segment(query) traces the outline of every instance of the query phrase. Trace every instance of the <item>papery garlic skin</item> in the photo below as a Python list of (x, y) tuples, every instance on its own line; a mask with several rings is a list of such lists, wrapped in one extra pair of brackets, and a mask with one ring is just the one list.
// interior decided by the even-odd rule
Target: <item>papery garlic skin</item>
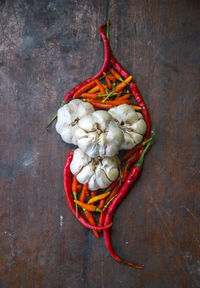
[(70, 169), (72, 174), (76, 175), (78, 182), (82, 184), (88, 183), (88, 189), (94, 191), (100, 189), (105, 189), (118, 177), (119, 173), (119, 168), (120, 162), (118, 156), (101, 158), (100, 157), (94, 158), (89, 157), (89, 156), (78, 148), (74, 152), (72, 161), (70, 165)]
[(89, 156), (93, 158), (100, 156), (101, 157), (110, 157), (115, 155), (118, 153), (119, 149), (125, 139), (121, 130), (108, 112), (103, 110), (98, 110), (89, 115), (84, 116), (80, 119), (74, 132), (77, 139), (77, 143), (80, 149), (84, 152)]
[(77, 145), (77, 140), (75, 136), (74, 135), (74, 130), (80, 118), (93, 112), (94, 112), (94, 110), (93, 106), (89, 103), (84, 102), (78, 99), (75, 99), (66, 104), (62, 107), (58, 109), (57, 116), (56, 130), (61, 136), (64, 142), (71, 144), (71, 143)]
[(121, 130), (123, 131), (124, 137), (124, 141), (121, 146), (119, 150), (123, 149), (127, 150), (131, 149), (137, 145), (138, 144), (142, 142), (144, 134), (145, 134), (147, 128), (146, 123), (143, 118), (142, 114), (135, 111), (130, 105), (126, 104), (122, 104), (122, 105), (117, 106), (108, 110), (108, 112), (113, 118), (116, 122)]

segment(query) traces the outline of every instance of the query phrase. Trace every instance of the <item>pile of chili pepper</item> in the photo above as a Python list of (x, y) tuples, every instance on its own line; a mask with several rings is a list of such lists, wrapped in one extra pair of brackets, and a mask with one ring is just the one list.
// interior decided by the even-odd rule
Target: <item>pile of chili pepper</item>
[[(101, 230), (103, 230), (103, 234), (106, 246), (111, 256), (117, 261), (141, 270), (144, 267), (132, 263), (119, 257), (114, 251), (111, 244), (110, 232), (110, 228), (112, 224), (112, 218), (116, 208), (124, 198), (140, 175), (144, 161), (144, 157), (152, 142), (151, 127), (151, 123), (149, 113), (142, 96), (133, 78), (121, 65), (112, 54), (110, 49), (108, 33), (109, 21), (98, 29), (102, 38), (104, 45), (104, 60), (103, 65), (97, 74), (79, 84), (66, 94), (61, 105), (62, 107), (72, 99), (80, 98), (84, 101), (91, 103), (96, 109), (109, 109), (118, 105), (125, 104), (131, 105), (134, 109), (141, 112), (147, 125), (147, 130), (143, 142), (125, 153), (121, 158), (121, 164), (120, 176), (104, 191), (89, 191), (87, 183), (83, 185), (77, 182), (76, 176), (71, 174), (70, 168), (70, 164), (73, 158), (73, 150), (68, 154), (64, 168), (64, 185), (68, 206), (81, 224), (93, 231), (94, 235), (98, 238)], [(56, 119), (56, 114), (50, 122), (48, 126)], [(103, 30), (107, 26), (106, 36)], [(98, 224), (96, 219), (99, 214)]]

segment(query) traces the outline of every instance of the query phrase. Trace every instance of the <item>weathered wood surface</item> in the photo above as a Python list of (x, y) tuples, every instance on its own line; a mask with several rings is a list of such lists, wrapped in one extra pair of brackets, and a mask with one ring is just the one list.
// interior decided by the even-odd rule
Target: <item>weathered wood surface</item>
[[(0, 240), (0, 288), (15, 287), (69, 287), (124, 287), (167, 288), (200, 287), (200, 203), (198, 175), (199, 145), (199, 29), (200, 2), (195, 0), (117, 1), (59, 1), (16, 1), (0, 1), (0, 82), (1, 104), (1, 149)], [(111, 21), (110, 40), (114, 54), (126, 69), (133, 74), (150, 110), (153, 127), (157, 133), (156, 142), (146, 159), (142, 176), (117, 211), (114, 220), (112, 231), (113, 246), (120, 256), (138, 263), (145, 264), (144, 271), (137, 271), (115, 262), (107, 252), (102, 238), (98, 240), (78, 223), (66, 206), (62, 180), (63, 167), (66, 156), (71, 147), (63, 143), (53, 127), (46, 133), (45, 126), (50, 118), (57, 110), (66, 92), (79, 82), (97, 72), (103, 61), (103, 45), (97, 29), (109, 17)]]

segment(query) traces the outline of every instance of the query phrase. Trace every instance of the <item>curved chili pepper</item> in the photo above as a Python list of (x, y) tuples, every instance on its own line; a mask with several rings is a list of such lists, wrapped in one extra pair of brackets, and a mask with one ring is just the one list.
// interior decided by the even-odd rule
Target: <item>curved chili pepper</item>
[[(65, 163), (64, 170), (64, 186), (67, 202), (70, 209), (74, 216), (76, 216), (76, 213), (74, 205), (73, 197), (72, 196), (71, 183), (72, 173), (71, 175), (70, 165), (73, 158), (73, 151), (71, 151), (68, 155)], [(84, 226), (89, 229), (94, 230), (103, 230), (108, 229), (112, 226), (112, 222), (107, 225), (105, 225), (102, 227), (90, 225), (86, 220), (81, 214), (82, 213), (78, 212), (78, 217), (76, 217), (79, 222)]]
[(99, 29), (100, 37), (101, 35), (104, 45), (104, 61), (102, 66), (98, 73), (97, 73), (93, 76), (87, 79), (81, 83), (76, 86), (67, 93), (64, 98), (64, 102), (68, 102), (69, 99), (73, 96), (76, 91), (84, 85), (88, 83), (92, 80), (99, 78), (102, 74), (102, 73), (107, 71), (110, 59), (110, 51), (109, 42), (106, 36), (103, 31), (107, 24), (103, 24)]
[[(67, 93), (64, 98), (62, 104), (61, 102), (61, 107), (67, 103), (69, 102), (69, 101), (73, 96), (76, 91), (86, 84), (87, 84), (93, 80), (97, 79), (98, 78), (102, 75), (102, 73), (107, 71), (108, 69), (110, 58), (110, 51), (109, 42), (103, 30), (106, 26), (108, 24), (104, 24), (99, 28), (99, 32), (101, 37), (103, 41), (104, 47), (104, 61), (102, 66), (100, 70), (93, 76), (85, 80), (77, 85), (68, 92)], [(53, 116), (53, 117), (49, 122), (46, 127), (47, 128), (50, 126), (57, 117), (57, 114)]]
[[(113, 200), (108, 208), (108, 213), (110, 214), (106, 214), (104, 224), (105, 225), (111, 222), (112, 218), (112, 215), (120, 203), (124, 198), (127, 194), (128, 192), (139, 176), (141, 172), (143, 164), (145, 154), (147, 151), (151, 143), (148, 143), (146, 147), (140, 157), (137, 163), (134, 165), (125, 182), (121, 188), (118, 194)], [(126, 260), (120, 258), (114, 251), (111, 244), (110, 230), (106, 230), (108, 231), (104, 231), (104, 240), (107, 248), (111, 256), (117, 261), (128, 265), (134, 268), (139, 269), (143, 269), (143, 266), (136, 265)]]
[[(147, 125), (147, 130), (145, 136), (145, 140), (147, 140), (149, 138), (151, 130), (151, 124), (150, 117), (149, 113), (142, 96), (134, 80), (133, 79), (130, 83), (129, 87), (135, 99), (138, 104), (142, 109), (141, 110), (142, 113), (144, 118)], [(124, 79), (128, 78), (130, 75), (121, 65), (114, 57), (112, 54), (110, 61), (110, 62), (112, 65), (117, 71), (117, 72), (121, 74)]]

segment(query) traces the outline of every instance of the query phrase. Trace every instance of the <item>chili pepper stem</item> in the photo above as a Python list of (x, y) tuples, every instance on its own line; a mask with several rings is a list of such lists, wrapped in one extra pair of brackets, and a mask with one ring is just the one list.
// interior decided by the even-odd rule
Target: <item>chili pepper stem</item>
[(51, 120), (49, 122), (46, 127), (46, 129), (48, 129), (50, 125), (54, 122), (57, 117), (57, 114), (55, 114)]
[(106, 36), (109, 41), (109, 30), (110, 20), (108, 18), (107, 22), (106, 35)]
[[(57, 117), (57, 114), (55, 114), (48, 124), (47, 123), (46, 129), (48, 129), (50, 125), (54, 122)], [(68, 103), (64, 101), (63, 100), (60, 107), (62, 107), (66, 104)]]
[[(73, 195), (75, 200), (77, 200), (77, 192), (75, 191), (73, 191)], [(76, 211), (76, 217), (78, 217), (78, 207), (77, 203), (75, 203)]]
[(142, 153), (139, 159), (136, 164), (136, 166), (141, 167), (142, 167), (144, 161), (144, 157), (148, 150), (151, 145), (152, 142), (149, 142)]
[(144, 146), (150, 142), (152, 142), (152, 141), (154, 138), (156, 134), (154, 130), (152, 130), (151, 133), (151, 137), (145, 141), (143, 141), (141, 145)]

